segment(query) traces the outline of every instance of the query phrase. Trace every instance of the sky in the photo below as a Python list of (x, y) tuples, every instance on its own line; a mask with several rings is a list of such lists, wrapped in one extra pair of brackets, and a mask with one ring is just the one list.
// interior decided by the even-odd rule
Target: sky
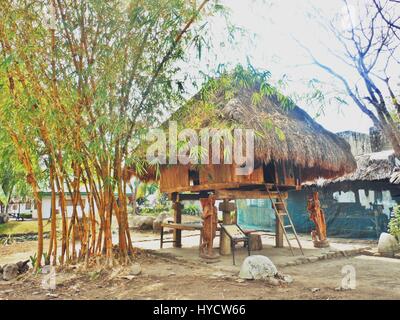
[[(247, 34), (243, 37), (237, 37), (235, 46), (227, 45), (224, 41), (225, 37), (224, 22), (221, 18), (213, 18), (211, 22), (214, 41), (217, 45), (215, 49), (216, 55), (211, 57), (206, 63), (212, 68), (221, 63), (229, 63), (233, 65), (237, 63), (245, 64), (248, 58), (255, 67), (266, 69), (271, 71), (275, 79), (279, 79), (285, 76), (289, 79), (287, 89), (288, 94), (295, 92), (300, 94), (310, 90), (307, 86), (309, 80), (315, 78), (325, 83), (327, 88), (342, 90), (342, 86), (323, 70), (312, 64), (308, 53), (301, 47), (299, 43), (309, 48), (320, 61), (333, 67), (341, 73), (356, 81), (354, 74), (347, 66), (341, 64), (332, 54), (328, 52), (327, 47), (336, 52), (340, 51), (340, 44), (335, 42), (332, 36), (318, 24), (316, 19), (310, 16), (316, 9), (321, 11), (325, 19), (331, 19), (336, 15), (344, 12), (343, 2), (339, 0), (225, 0), (221, 1), (230, 10), (230, 22), (245, 29)], [(359, 110), (357, 106), (348, 98), (349, 105), (341, 105), (334, 101), (327, 102), (323, 109), (323, 113), (317, 108), (302, 101), (298, 104), (327, 129), (336, 132), (350, 130), (368, 133), (369, 128), (372, 124), (371, 120)], [(343, 18), (343, 27), (347, 21)]]

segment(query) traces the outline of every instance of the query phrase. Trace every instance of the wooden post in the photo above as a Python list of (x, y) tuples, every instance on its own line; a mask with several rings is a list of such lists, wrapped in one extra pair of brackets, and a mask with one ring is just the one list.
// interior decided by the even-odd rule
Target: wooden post
[[(278, 217), (276, 217), (276, 221), (275, 232), (276, 232), (275, 239), (275, 247), (280, 248), (281, 248), (285, 245), (283, 245), (283, 240), (284, 232), (282, 226), (280, 225)], [(278, 204), (275, 204), (279, 212), (280, 210), (282, 205)], [(281, 217), (282, 222), (284, 223), (284, 217)]]
[[(223, 213), (223, 224), (232, 224), (233, 222), (231, 216), (231, 212), (236, 210), (236, 208), (235, 203), (230, 203), (228, 199), (227, 201), (226, 198), (221, 204), (220, 202), (219, 208)], [(220, 254), (223, 255), (228, 255), (232, 253), (231, 242), (229, 237), (226, 233), (221, 230), (220, 241)]]
[[(174, 215), (174, 223), (180, 223), (182, 222), (181, 217), (181, 211), (183, 207), (183, 205), (178, 201), (177, 201), (173, 203)], [(181, 230), (174, 229), (173, 234), (173, 247), (180, 248), (182, 247), (181, 236)]]
[(275, 243), (276, 243), (275, 247), (280, 248), (284, 247), (283, 246), (283, 229), (280, 225), (280, 224), (277, 217), (276, 222), (276, 230)]

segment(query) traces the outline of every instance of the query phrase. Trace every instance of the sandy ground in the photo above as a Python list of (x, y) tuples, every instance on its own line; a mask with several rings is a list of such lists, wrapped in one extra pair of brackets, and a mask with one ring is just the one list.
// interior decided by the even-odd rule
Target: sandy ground
[[(243, 248), (238, 248), (236, 266), (232, 265), (231, 256), (225, 256), (212, 263), (207, 263), (198, 257), (198, 234), (191, 232), (184, 233), (182, 249), (175, 249), (168, 245), (164, 250), (159, 250), (159, 238), (156, 234), (134, 232), (134, 245), (147, 250), (135, 258), (135, 262), (141, 264), (142, 274), (135, 276), (129, 275), (131, 267), (116, 267), (111, 270), (93, 267), (88, 271), (83, 271), (81, 266), (72, 266), (56, 272), (55, 281), (55, 289), (48, 289), (42, 283), (49, 276), (26, 274), (19, 279), (8, 282), (0, 281), (0, 299), (400, 299), (400, 260), (387, 258), (360, 255), (322, 260), (288, 267), (289, 262), (301, 258), (297, 251), (293, 257), (288, 248), (277, 249), (273, 247), (273, 237), (267, 235), (263, 237), (264, 250), (252, 253), (266, 255), (278, 266), (278, 270), (293, 277), (293, 283), (276, 287), (269, 285), (262, 281), (245, 281), (237, 279), (241, 261), (248, 255)], [(315, 249), (306, 237), (302, 237), (306, 257), (320, 256), (333, 251), (348, 251), (372, 245), (367, 242), (354, 242), (337, 239), (331, 240), (331, 249)], [(0, 265), (17, 260), (27, 259), (36, 249), (36, 242), (24, 242), (0, 247)], [(346, 274), (342, 273), (350, 269), (355, 271), (355, 289), (338, 291)]]

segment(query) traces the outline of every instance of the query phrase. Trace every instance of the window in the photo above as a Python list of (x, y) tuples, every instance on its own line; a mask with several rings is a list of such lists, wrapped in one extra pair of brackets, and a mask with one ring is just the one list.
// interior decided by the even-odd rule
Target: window
[(197, 170), (192, 169), (190, 170), (189, 171), (189, 185), (192, 186), (196, 185), (200, 185), (199, 171)]

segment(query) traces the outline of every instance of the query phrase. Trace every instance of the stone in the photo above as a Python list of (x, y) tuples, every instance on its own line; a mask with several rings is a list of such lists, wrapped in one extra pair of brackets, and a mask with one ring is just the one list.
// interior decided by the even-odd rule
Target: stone
[(387, 233), (381, 233), (378, 243), (378, 252), (385, 255), (394, 256), (394, 253), (399, 250), (399, 245), (395, 237)]
[(153, 223), (155, 219), (154, 217), (146, 216), (135, 216), (131, 217), (129, 222), (131, 227), (134, 229), (143, 230), (152, 230), (153, 226)]
[(284, 275), (282, 280), (287, 284), (289, 284), (293, 282), (293, 278), (289, 275)]
[(8, 294), (14, 292), (14, 290), (12, 289), (8, 289), (6, 290), (0, 291), (1, 294)]
[(281, 283), (279, 279), (272, 277), (268, 277), (266, 280), (266, 282), (270, 285), (275, 286), (279, 286)]
[(319, 260), (319, 257), (315, 256), (310, 256), (312, 257), (308, 257), (308, 261), (311, 263), (315, 262)]
[(136, 263), (131, 266), (129, 274), (132, 275), (136, 276), (137, 275), (141, 274), (142, 270), (140, 264)]
[(7, 214), (0, 214), (0, 224), (7, 223), (9, 220), (9, 215)]
[(311, 291), (313, 293), (320, 291), (320, 288), (312, 288)]
[(283, 274), (284, 273), (278, 272), (277, 272), (274, 277), (279, 280), (281, 284), (289, 284), (293, 282), (293, 278), (291, 276)]
[(337, 287), (333, 290), (338, 291), (343, 291), (352, 290), (352, 288), (348, 287), (341, 286)]
[(17, 262), (17, 265), (19, 274), (22, 274), (28, 271), (29, 269), (29, 264), (28, 266), (29, 260), (25, 260), (27, 261), (21, 261)]
[(18, 270), (18, 266), (15, 264), (6, 264), (3, 268), (3, 280), (8, 281), (13, 279), (17, 277), (19, 273)]
[(161, 225), (164, 221), (165, 219), (169, 217), (169, 216), (168, 212), (163, 212), (158, 215), (153, 222), (153, 224), (152, 228), (154, 232), (160, 232), (161, 230)]
[(262, 279), (267, 279), (276, 275), (278, 271), (276, 267), (273, 263), (268, 257), (260, 255), (254, 255), (246, 257), (242, 265), (240, 270), (239, 277), (243, 279), (253, 279), (257, 280)]

